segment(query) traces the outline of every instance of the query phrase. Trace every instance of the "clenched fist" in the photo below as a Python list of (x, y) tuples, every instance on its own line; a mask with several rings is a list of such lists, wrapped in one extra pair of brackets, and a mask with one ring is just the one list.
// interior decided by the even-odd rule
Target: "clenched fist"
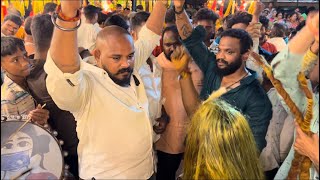
[(188, 69), (188, 64), (191, 59), (192, 59), (189, 53), (186, 48), (182, 45), (180, 46), (178, 46), (172, 54), (171, 56), (171, 60), (179, 74), (181, 74), (181, 72), (189, 70)]

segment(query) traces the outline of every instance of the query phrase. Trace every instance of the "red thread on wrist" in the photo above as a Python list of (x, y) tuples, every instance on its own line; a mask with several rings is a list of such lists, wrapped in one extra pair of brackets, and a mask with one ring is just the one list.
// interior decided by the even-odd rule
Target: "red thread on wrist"
[(58, 5), (56, 11), (57, 14), (59, 19), (63, 21), (70, 22), (74, 22), (79, 21), (81, 17), (80, 14), (81, 14), (79, 9), (78, 8), (76, 16), (71, 18), (66, 16), (62, 13), (61, 6), (62, 5)]

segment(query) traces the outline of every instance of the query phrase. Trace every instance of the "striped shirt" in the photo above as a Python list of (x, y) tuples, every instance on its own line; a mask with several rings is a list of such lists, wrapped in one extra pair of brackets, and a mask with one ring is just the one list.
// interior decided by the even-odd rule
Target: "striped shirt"
[(9, 78), (6, 76), (4, 76), (4, 81), (2, 85), (1, 86), (1, 115), (21, 115), (28, 114), (30, 111), (35, 109), (35, 103), (33, 98), (28, 92), (23, 89)]

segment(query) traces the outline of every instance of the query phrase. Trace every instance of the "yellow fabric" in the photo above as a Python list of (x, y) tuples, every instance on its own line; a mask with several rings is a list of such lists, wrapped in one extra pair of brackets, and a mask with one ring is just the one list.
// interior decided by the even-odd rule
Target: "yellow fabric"
[(94, 0), (89, 0), (89, 3), (92, 5), (94, 5)]
[(230, 14), (233, 3), (234, 5), (233, 0), (229, 0), (229, 2), (225, 13), (224, 16), (225, 17)]
[(255, 7), (254, 9), (256, 2), (257, 1), (253, 1), (252, 3), (251, 1), (248, 11), (249, 14), (253, 14)]
[(232, 7), (231, 14), (234, 14), (235, 12), (235, 7), (237, 6), (237, 2), (233, 3), (232, 2)]
[(221, 27), (222, 27), (221, 19), (219, 19), (216, 21), (216, 25), (215, 29), (217, 30)]
[(7, 7), (8, 9), (9, 5), (9, 4), (8, 0), (1, 0), (1, 3), (2, 5)]
[(21, 14), (22, 18), (25, 14), (25, 12), (24, 1), (22, 0), (14, 0), (16, 1), (12, 1), (10, 2), (14, 8), (18, 10)]
[[(301, 130), (309, 136), (311, 135), (310, 128), (310, 123), (313, 116), (313, 96), (312, 92), (308, 87), (307, 80), (303, 72), (300, 72), (298, 76), (298, 80), (301, 88), (305, 94), (307, 99), (307, 107), (304, 119), (303, 121), (299, 123)], [(295, 150), (295, 155), (293, 160), (292, 161), (292, 165), (288, 175), (288, 179), (294, 178), (295, 177), (299, 174), (300, 179), (309, 179), (310, 175), (310, 173), (309, 169), (311, 166), (311, 161), (308, 157), (301, 155), (297, 152)], [(298, 163), (302, 161), (301, 165)], [(300, 168), (300, 173), (296, 170), (299, 170)]]
[(32, 1), (33, 13), (35, 15), (36, 15), (42, 12), (44, 8), (44, 5), (43, 0), (35, 0), (37, 1)]
[(23, 26), (20, 26), (20, 27), (17, 32), (15, 36), (16, 37), (21, 39), (24, 40), (25, 35), (25, 31)]
[(302, 64), (302, 73), (303, 71), (305, 75), (308, 75), (309, 73), (316, 63), (318, 59), (318, 55), (313, 53), (310, 49), (309, 49), (305, 55), (304, 54), (304, 58)]

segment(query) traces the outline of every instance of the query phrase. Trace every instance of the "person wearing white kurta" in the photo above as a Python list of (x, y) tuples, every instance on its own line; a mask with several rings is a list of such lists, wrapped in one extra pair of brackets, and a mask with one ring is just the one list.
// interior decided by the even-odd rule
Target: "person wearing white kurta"
[[(162, 26), (166, 10), (164, 2), (160, 1), (155, 3), (155, 8), (146, 24), (142, 29), (140, 33), (141, 38), (134, 44), (146, 49), (139, 49), (135, 48), (135, 60), (134, 67), (132, 63), (133, 44), (129, 35), (124, 30), (119, 27), (111, 27), (103, 32), (98, 42), (104, 43), (104, 45), (96, 44), (99, 51), (107, 51), (110, 49), (100, 49), (105, 46), (112, 46), (108, 41), (104, 42), (104, 35), (112, 36), (112, 43), (117, 43), (116, 36), (122, 40), (115, 46), (117, 47), (126, 45), (125, 50), (119, 48), (121, 59), (120, 64), (115, 62), (117, 58), (106, 59), (102, 60), (99, 55), (95, 54), (100, 68), (95, 67), (80, 60), (79, 55), (77, 58), (76, 32), (64, 32), (55, 27), (53, 38), (46, 63), (44, 68), (47, 74), (47, 89), (57, 106), (72, 113), (77, 121), (77, 132), (79, 140), (78, 150), (79, 160), (79, 176), (83, 179), (88, 179), (93, 177), (97, 179), (149, 179), (153, 173), (152, 138), (152, 127), (149, 119), (148, 102), (144, 88), (140, 77), (137, 72), (145, 60), (149, 57), (155, 45), (159, 43)], [(129, 64), (129, 60), (133, 70), (133, 74), (130, 78), (130, 85), (126, 86), (121, 86), (115, 80), (110, 78), (120, 71), (122, 66)], [(75, 16), (75, 12), (80, 6), (80, 2), (70, 1), (61, 1), (62, 11), (71, 17)], [(64, 22), (60, 20), (56, 20), (61, 26), (71, 28), (77, 23)], [(116, 48), (107, 53), (118, 53)], [(111, 67), (104, 67), (107, 63)], [(62, 39), (69, 39), (61, 42)], [(126, 54), (130, 51), (130, 55)], [(111, 70), (115, 72), (108, 72)]]

